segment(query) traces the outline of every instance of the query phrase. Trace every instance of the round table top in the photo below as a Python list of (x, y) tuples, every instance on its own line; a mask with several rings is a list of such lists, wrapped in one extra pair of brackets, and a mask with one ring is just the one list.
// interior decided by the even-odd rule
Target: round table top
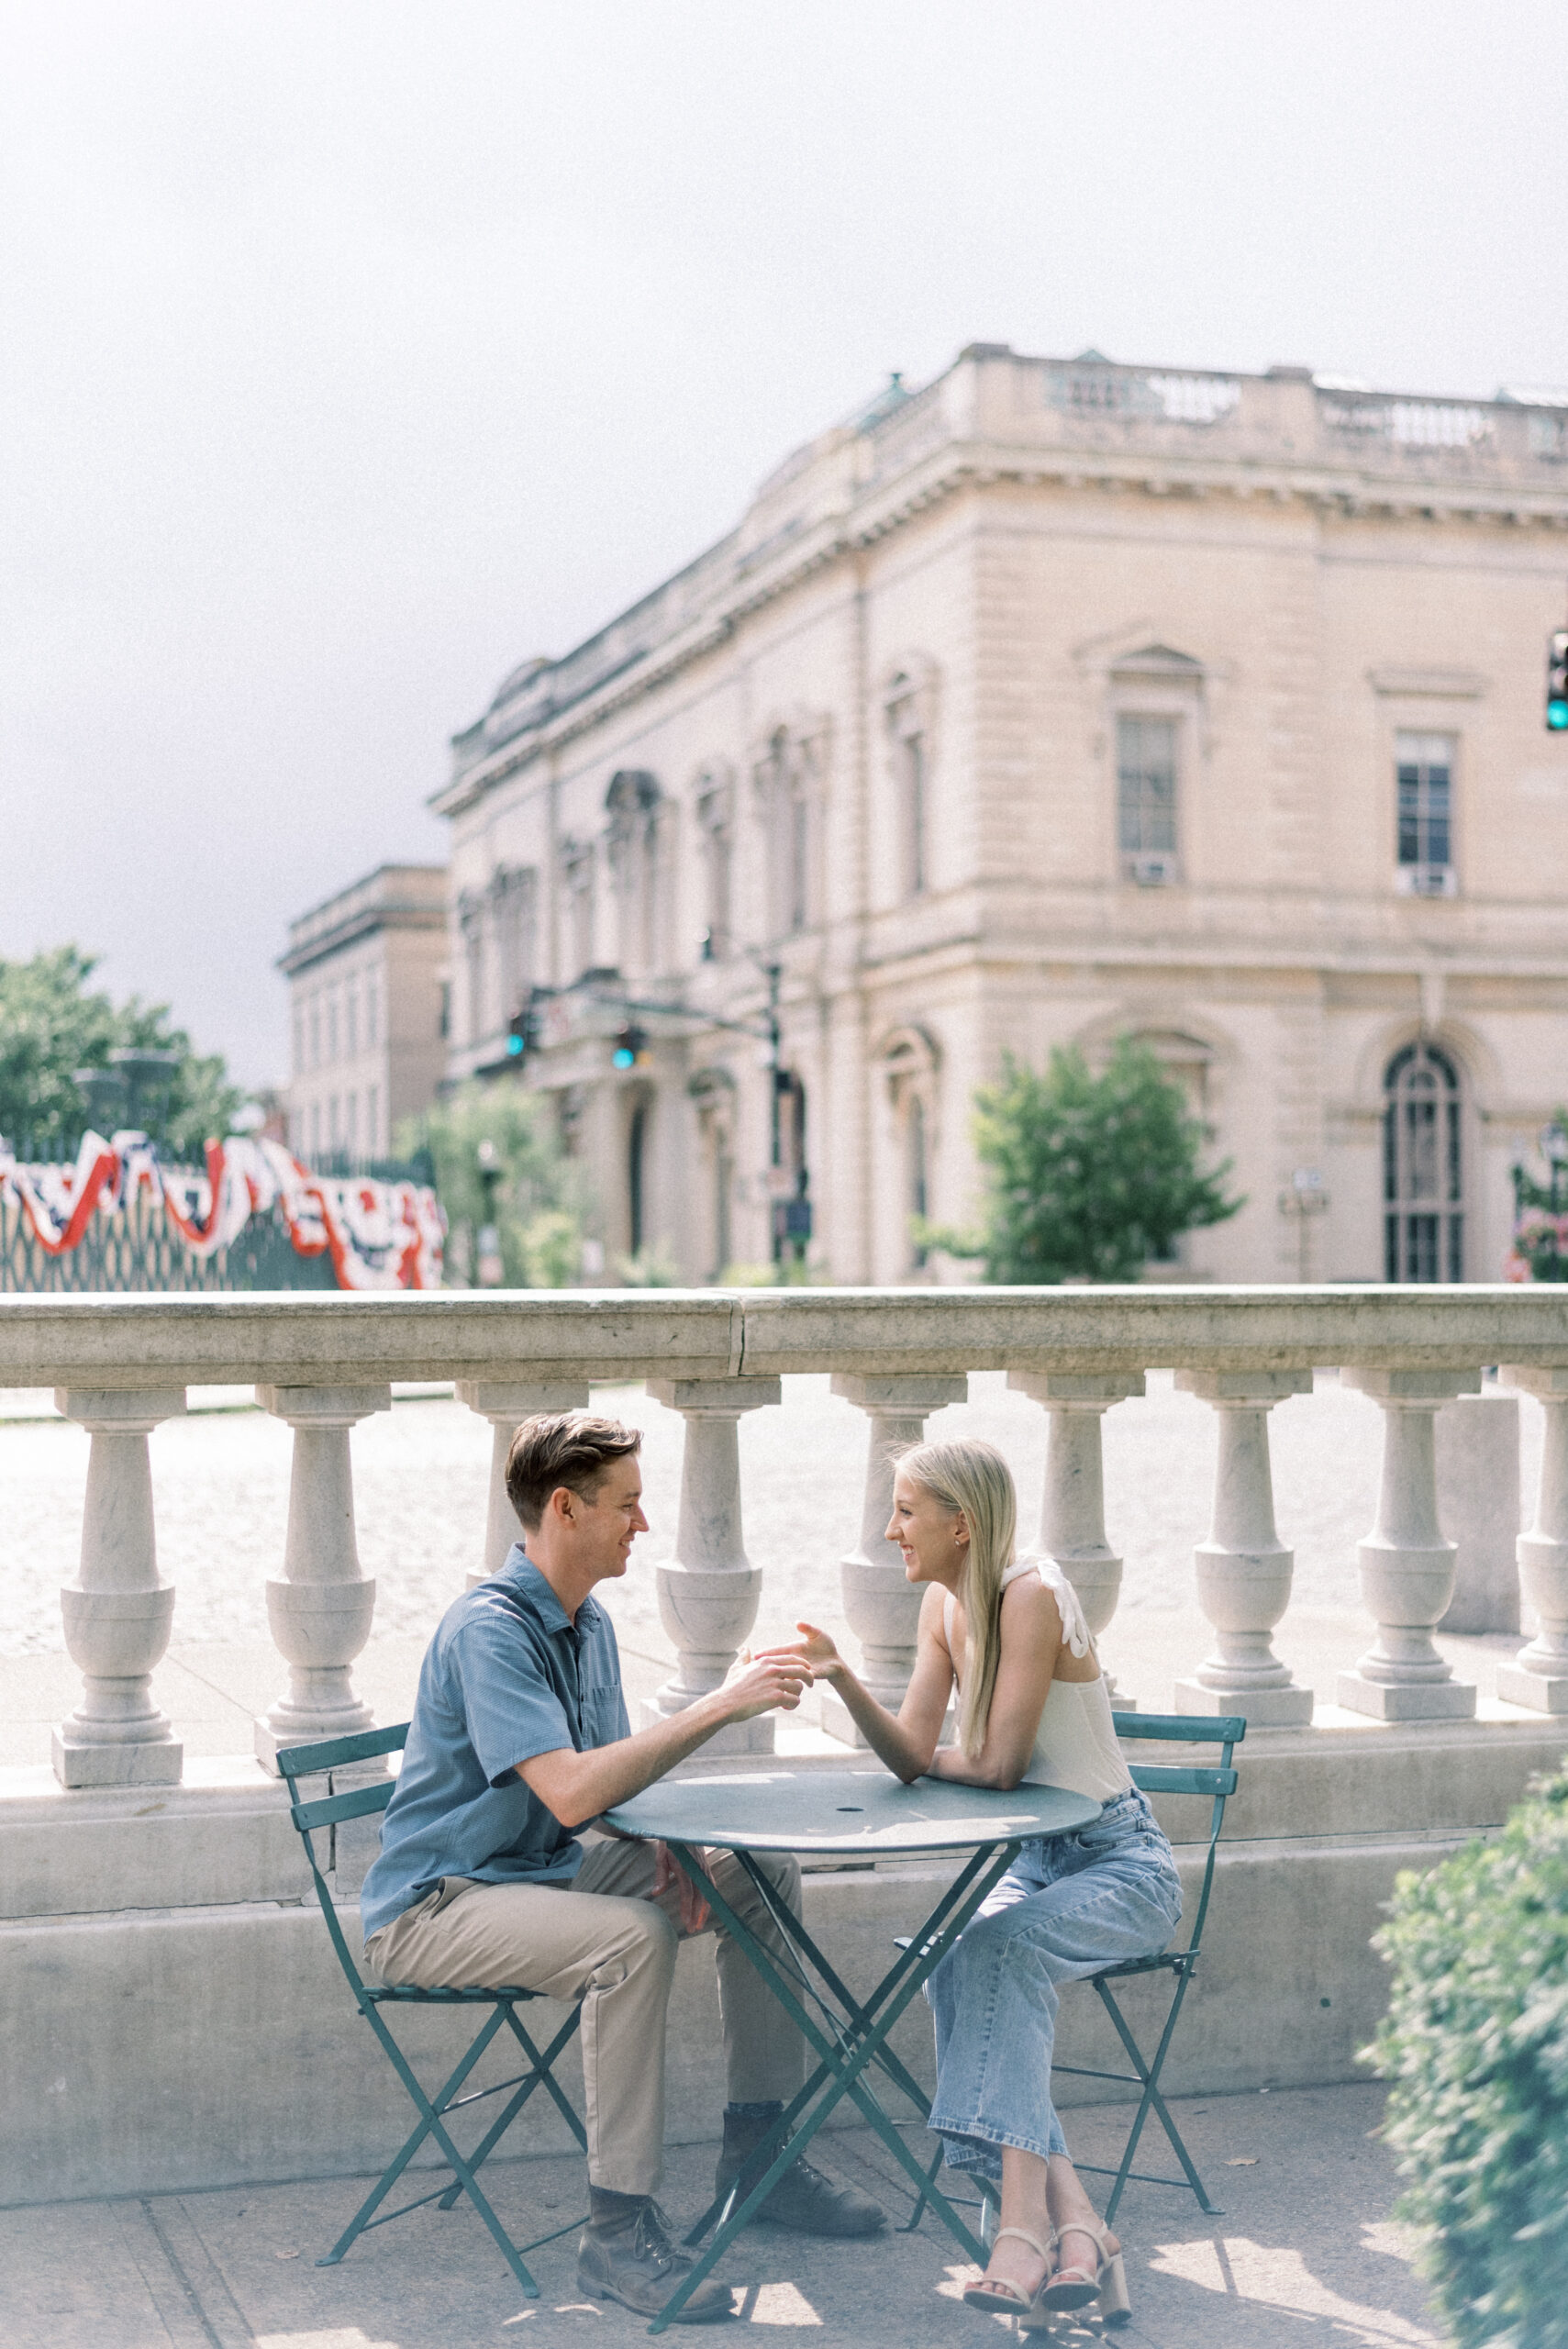
[(1006, 1792), (924, 1777), (906, 1787), (883, 1768), (827, 1771), (778, 1768), (764, 1772), (665, 1779), (605, 1814), (608, 1824), (630, 1836), (733, 1849), (872, 1856), (963, 1849), (1069, 1831), (1095, 1819), (1102, 1806), (1095, 1799), (1048, 1786), (1026, 1784)]

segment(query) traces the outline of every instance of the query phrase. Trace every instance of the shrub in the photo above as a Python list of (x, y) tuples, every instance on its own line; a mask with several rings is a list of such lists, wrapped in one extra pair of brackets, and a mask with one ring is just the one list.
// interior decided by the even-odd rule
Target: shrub
[(1568, 1774), (1537, 1785), (1494, 1842), (1472, 1844), (1427, 1874), (1399, 1876), (1390, 1921), (1376, 1943), (1395, 1972), (1390, 2009), (1367, 2057), (1392, 2084), (1385, 2134), (1409, 2181), (1399, 2212), (1429, 2231), (1426, 2262), (1437, 2305), (1460, 2349), (1568, 2349)]
[(453, 1273), (476, 1274), (476, 1236), (487, 1219), (488, 1200), (480, 1173), (479, 1148), (486, 1141), (494, 1146), (503, 1171), (493, 1197), (505, 1285), (515, 1287), (570, 1286), (580, 1278), (584, 1208), (575, 1166), (564, 1157), (549, 1101), (507, 1080), (487, 1086), (473, 1082), (461, 1086), (438, 1107), (399, 1127), (396, 1145), (406, 1156), (426, 1150), (434, 1167), (435, 1186), (450, 1223), (449, 1265)]
[(1052, 1050), (1046, 1071), (1038, 1074), (1006, 1054), (999, 1083), (975, 1092), (975, 1150), (988, 1174), (984, 1230), (973, 1237), (919, 1222), (914, 1234), (918, 1244), (984, 1260), (983, 1277), (988, 1282), (1033, 1284), (1081, 1279), (1113, 1282), (1138, 1279), (1150, 1259), (1168, 1258), (1183, 1233), (1232, 1217), (1244, 1202), (1224, 1193), (1229, 1161), (1208, 1173), (1200, 1164), (1207, 1133), (1150, 1047), (1123, 1036), (1102, 1072), (1095, 1074), (1077, 1048)]

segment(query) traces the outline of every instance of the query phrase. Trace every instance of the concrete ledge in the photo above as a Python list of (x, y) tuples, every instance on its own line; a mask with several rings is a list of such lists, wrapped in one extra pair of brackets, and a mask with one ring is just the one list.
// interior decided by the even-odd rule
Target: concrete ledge
[[(0, 2014), (0, 2201), (10, 2204), (362, 2172), (379, 2166), (412, 2124), (412, 2110), (355, 2013), (313, 1900), (41, 1918), (0, 1926), (0, 1965), (9, 1991)], [(1166, 2075), (1173, 2092), (1333, 2083), (1356, 2076), (1355, 2052), (1370, 2034), (1384, 2002), (1383, 1970), (1367, 1947), (1399, 1868), (1429, 1865), (1457, 1840), (1440, 1836), (1331, 1844), (1248, 1843), (1222, 1852), (1203, 1968), (1190, 1997)], [(944, 1872), (919, 1868), (807, 1877), (807, 1921), (852, 1988), (866, 1991), (890, 1963), (892, 1940), (928, 1914)], [(724, 2099), (711, 1944), (702, 1941), (683, 1950), (670, 2018), (668, 2139), (677, 2144), (711, 2137)], [(427, 2080), (452, 2061), (473, 2022), (458, 2014), (415, 2010), (396, 2018), (400, 2037)], [(1124, 2068), (1090, 1991), (1066, 1997), (1058, 2047), (1062, 2062)], [(929, 2014), (918, 2000), (900, 2023), (894, 2043), (918, 2079), (930, 2085)], [(1163, 2013), (1163, 1986), (1132, 1982), (1125, 2003), (1141, 2037)], [(545, 2113), (519, 2132), (517, 2151), (567, 2151), (563, 2125)], [(1062, 2103), (1105, 2099), (1102, 2085), (1062, 2079)], [(581, 2094), (575, 2057), (562, 2068), (569, 2095)], [(540, 2002), (541, 2028), (561, 2010)]]
[[(0, 1791), (0, 1968), (8, 1994), (0, 2007), (0, 2202), (161, 2190), (373, 2170), (411, 2125), (395, 2079), (360, 2023), (332, 1957), (281, 1789), (250, 1759), (198, 1765), (199, 1780), (177, 1788), (61, 1791), (47, 1770), (7, 1773)], [(1534, 1773), (1560, 1765), (1562, 1727), (1548, 1720), (1258, 1731), (1240, 1749), (1240, 1792), (1229, 1807), (1205, 1955), (1170, 2062), (1173, 2092), (1327, 2085), (1358, 2076), (1355, 2058), (1385, 2006), (1385, 1972), (1368, 1947), (1400, 1868), (1422, 1868), (1473, 1833), (1499, 1826)], [(808, 1875), (806, 1894), (810, 1926), (853, 1989), (867, 1991), (887, 1967), (893, 1938), (923, 1921), (949, 1870), (917, 1865)], [(724, 2095), (710, 1944), (683, 1951), (670, 2021), (668, 2136), (676, 2144), (712, 2136)], [(1062, 2004), (1061, 2061), (1120, 2071), (1123, 2059), (1090, 1991), (1069, 1991)], [(430, 2078), (462, 2042), (462, 2016), (411, 2010), (397, 2019), (412, 2056)], [(1157, 1804), (1195, 1892), (1207, 1803), (1162, 1799)], [(339, 1895), (350, 1905), (375, 1843), (374, 1820), (339, 1831)], [(918, 2001), (900, 2024), (895, 2043), (916, 2076), (929, 2084), (929, 2015)], [(1165, 1984), (1130, 1983), (1126, 2002), (1140, 2035), (1164, 2014)], [(564, 2133), (541, 2115), (517, 2150), (564, 2150)], [(1104, 2099), (1103, 2086), (1062, 2078), (1062, 2103)], [(1192, 1759), (1190, 1751), (1143, 1744), (1142, 1760)]]

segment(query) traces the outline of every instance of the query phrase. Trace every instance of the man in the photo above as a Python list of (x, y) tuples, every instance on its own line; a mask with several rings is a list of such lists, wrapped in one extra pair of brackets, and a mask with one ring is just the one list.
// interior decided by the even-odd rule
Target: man
[[(665, 1848), (622, 1838), (583, 1846), (575, 1831), (651, 1784), (728, 1722), (797, 1705), (811, 1670), (793, 1655), (739, 1661), (721, 1687), (657, 1726), (630, 1734), (613, 1627), (591, 1591), (626, 1573), (634, 1537), (644, 1530), (638, 1432), (604, 1418), (548, 1413), (523, 1422), (510, 1445), (506, 1482), (525, 1533), (502, 1571), (449, 1609), (424, 1660), (401, 1770), (361, 1898), (366, 1962), (384, 1981), (427, 1986), (519, 1985), (581, 2006), (591, 2215), (578, 2249), (579, 2288), (651, 2316), (659, 2310), (695, 2263), (673, 2243), (653, 2198), (662, 2166), (665, 2019), (678, 1940), (705, 1929), (707, 1911)], [(800, 2035), (739, 1947), (719, 1929), (717, 1959), (728, 2098), (715, 2190), (722, 2194), (804, 2077)], [(885, 2222), (879, 2206), (798, 2160), (773, 2188), (762, 2215), (803, 2232), (837, 2236), (868, 2235)], [(747, 1929), (787, 1964), (784, 1938), (734, 1856), (711, 1852), (704, 1864)], [(710, 2279), (679, 2313), (694, 2322), (728, 2313), (729, 2289)], [(798, 1914), (799, 1870), (789, 1858), (763, 1862), (776, 1889)]]

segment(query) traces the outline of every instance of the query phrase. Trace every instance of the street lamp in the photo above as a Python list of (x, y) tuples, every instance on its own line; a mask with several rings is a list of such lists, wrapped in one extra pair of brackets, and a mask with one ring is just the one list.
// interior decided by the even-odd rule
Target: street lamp
[(86, 1098), (88, 1120), (95, 1129), (110, 1134), (125, 1123), (124, 1113), (127, 1097), (127, 1085), (123, 1074), (116, 1068), (77, 1069), (72, 1079)]
[(128, 1126), (154, 1135), (164, 1126), (170, 1097), (181, 1057), (176, 1051), (149, 1047), (130, 1046), (113, 1049), (108, 1056), (111, 1068), (121, 1075), (126, 1088)]
[(505, 1275), (495, 1214), (496, 1193), (505, 1174), (504, 1158), (493, 1140), (486, 1138), (478, 1142), (475, 1152), (476, 1166), (484, 1195), (484, 1221), (475, 1238), (475, 1274), (477, 1286), (500, 1286)]
[(1278, 1206), (1281, 1215), (1297, 1219), (1298, 1280), (1305, 1285), (1309, 1278), (1309, 1222), (1312, 1218), (1327, 1211), (1330, 1202), (1320, 1171), (1314, 1167), (1298, 1167), (1294, 1171), (1289, 1189), (1282, 1189), (1278, 1197)]

